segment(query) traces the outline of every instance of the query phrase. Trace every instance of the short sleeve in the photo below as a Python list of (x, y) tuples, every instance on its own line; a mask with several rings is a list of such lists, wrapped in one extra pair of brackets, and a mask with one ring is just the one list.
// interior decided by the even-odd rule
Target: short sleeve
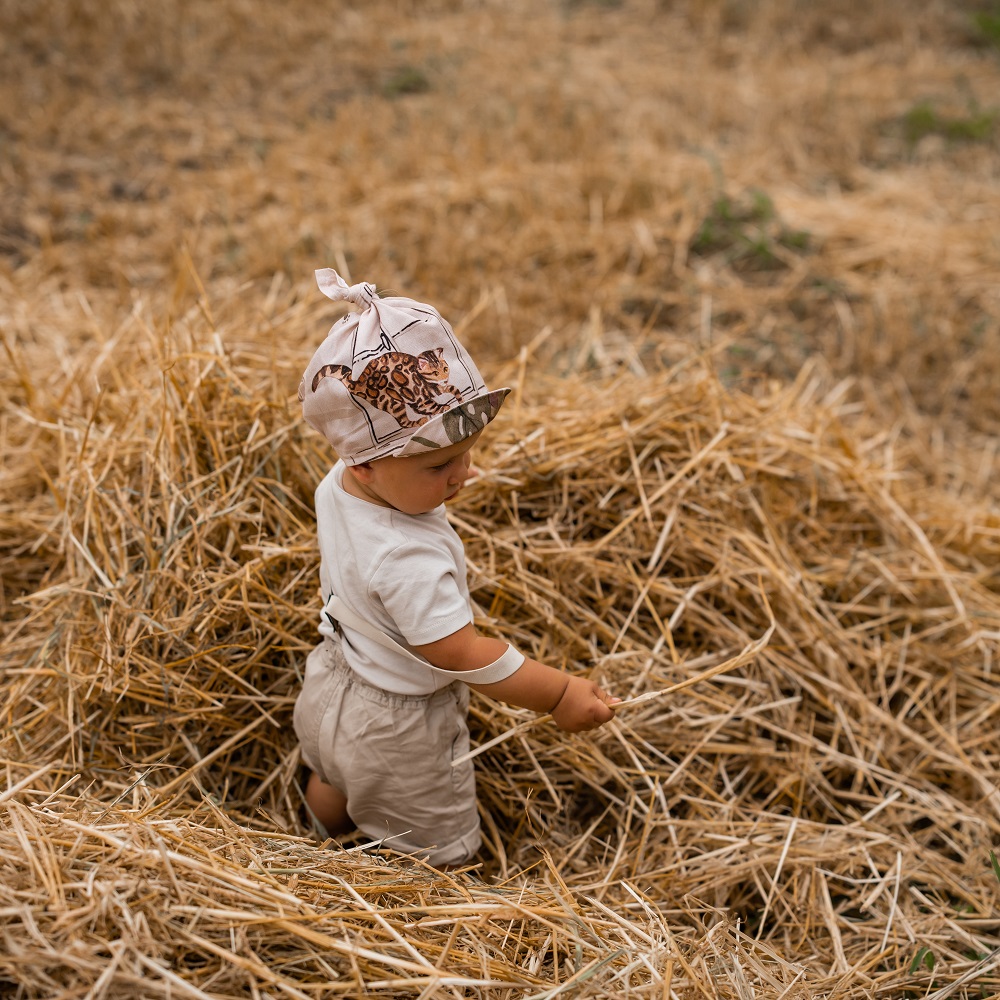
[(447, 637), (474, 620), (461, 575), (462, 571), (446, 549), (423, 542), (408, 542), (395, 548), (384, 557), (371, 578), (370, 597), (384, 608), (387, 615), (408, 646), (422, 645)]

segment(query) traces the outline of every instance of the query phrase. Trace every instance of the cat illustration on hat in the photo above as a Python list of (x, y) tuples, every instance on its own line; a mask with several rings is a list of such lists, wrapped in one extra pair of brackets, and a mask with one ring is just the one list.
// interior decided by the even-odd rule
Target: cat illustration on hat
[[(314, 393), (323, 377), (332, 377), (342, 381), (352, 395), (393, 417), (401, 427), (421, 427), (430, 417), (447, 411), (454, 403), (439, 403), (435, 397), (446, 394), (461, 402), (463, 397), (460, 391), (446, 381), (449, 377), (449, 365), (443, 357), (444, 348), (438, 347), (416, 355), (395, 351), (382, 355), (371, 360), (357, 379), (352, 378), (350, 368), (340, 364), (328, 364), (319, 369), (313, 378), (311, 388)], [(416, 420), (408, 416), (408, 409), (417, 415)]]

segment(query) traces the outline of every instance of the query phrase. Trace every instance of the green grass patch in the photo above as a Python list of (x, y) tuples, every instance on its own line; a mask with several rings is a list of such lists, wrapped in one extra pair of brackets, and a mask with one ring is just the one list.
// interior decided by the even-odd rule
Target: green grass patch
[(812, 236), (806, 231), (790, 229), (782, 223), (769, 196), (764, 192), (753, 190), (736, 200), (723, 195), (714, 202), (710, 212), (702, 222), (690, 246), (691, 251), (703, 257), (721, 255), (737, 270), (754, 270), (758, 271), (779, 270), (787, 267), (787, 251), (803, 253), (809, 250)]
[(905, 139), (913, 146), (928, 135), (939, 135), (952, 142), (976, 142), (989, 141), (994, 135), (997, 116), (996, 110), (983, 110), (975, 108), (966, 116), (951, 116), (941, 113), (928, 101), (922, 101), (915, 105), (903, 116), (902, 122)]
[(417, 67), (406, 65), (393, 71), (382, 87), (383, 96), (390, 99), (408, 95), (425, 93), (431, 90), (430, 79), (424, 71)]
[(975, 12), (971, 16), (972, 26), (977, 40), (987, 45), (1000, 49), (1000, 4), (992, 6), (992, 9)]

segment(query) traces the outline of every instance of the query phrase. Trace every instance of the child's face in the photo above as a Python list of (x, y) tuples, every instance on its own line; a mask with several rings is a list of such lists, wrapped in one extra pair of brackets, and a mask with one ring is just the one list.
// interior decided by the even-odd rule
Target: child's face
[(382, 506), (390, 507), (411, 515), (426, 513), (457, 494), (471, 474), (471, 454), (482, 432), (478, 432), (470, 437), (452, 446), (409, 457), (388, 457), (348, 468), (343, 487), (351, 494)]

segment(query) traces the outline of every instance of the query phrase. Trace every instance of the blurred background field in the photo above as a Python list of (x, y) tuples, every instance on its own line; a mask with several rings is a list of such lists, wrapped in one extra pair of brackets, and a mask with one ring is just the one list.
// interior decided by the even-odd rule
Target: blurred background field
[[(248, 996), (983, 997), (1000, 993), (1000, 880), (989, 859), (1000, 838), (996, 676), (1000, 643), (1000, 8), (987, 0), (810, 4), (802, 0), (300, 3), (0, 1), (0, 759), (0, 997)], [(439, 306), (493, 381), (516, 387), (479, 458), (485, 474), (450, 510), (467, 544), (481, 627), (640, 700), (596, 737), (568, 737), (518, 711), (474, 697), (473, 742), (499, 741), (477, 758), (486, 843), (476, 875), (435, 873), (411, 859), (315, 844), (303, 823), (291, 708), (318, 611), (311, 492), (332, 459), (323, 441), (301, 424), (294, 394), (302, 368), (340, 309), (318, 294), (311, 272), (321, 266)]]

